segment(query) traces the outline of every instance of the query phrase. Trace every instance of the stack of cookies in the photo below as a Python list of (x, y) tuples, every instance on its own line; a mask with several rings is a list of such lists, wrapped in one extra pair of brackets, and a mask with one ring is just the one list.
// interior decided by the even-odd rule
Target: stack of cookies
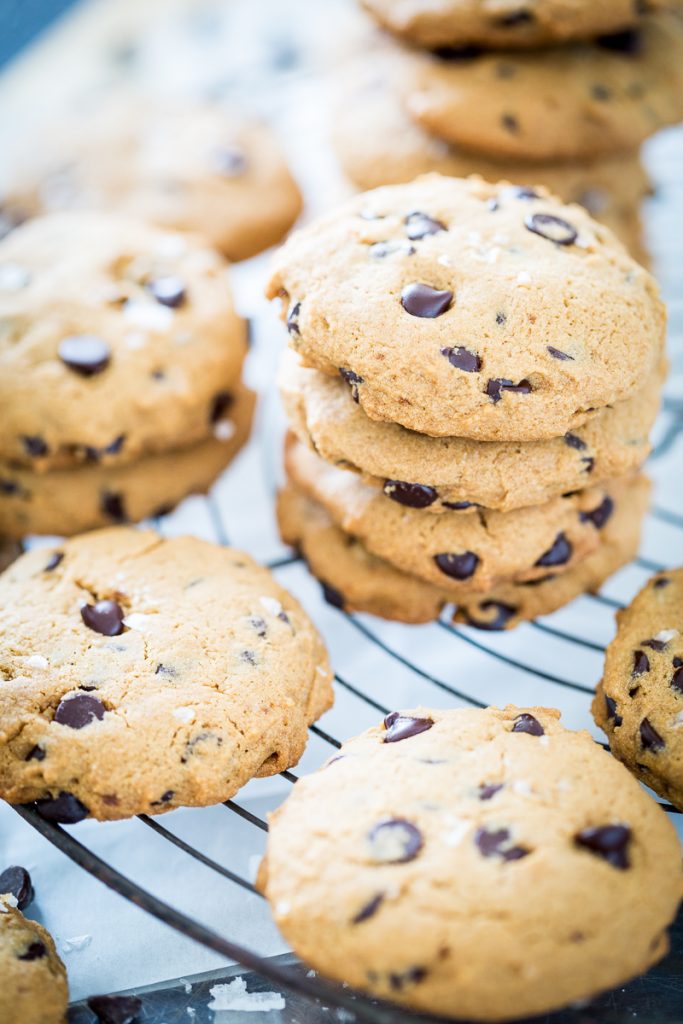
[(646, 456), (664, 374), (665, 314), (654, 282), (611, 234), (578, 206), (566, 206), (542, 190), (429, 175), (410, 184), (384, 187), (359, 196), (295, 235), (279, 252), (268, 293), (281, 298), (293, 353), (285, 359), (282, 385), (292, 431), (285, 450), (288, 482), (279, 500), (283, 538), (299, 547), (335, 604), (406, 621), (428, 621), (453, 602), (458, 620), (496, 630), (555, 609), (582, 592), (593, 589), (635, 554), (649, 485), (638, 472)]
[(189, 493), (207, 489), (243, 443), (249, 432), (255, 396), (241, 384), (241, 370), (247, 346), (247, 325), (234, 311), (224, 259), (197, 237), (169, 232), (116, 214), (73, 211), (39, 217), (16, 229), (0, 243), (0, 405), (3, 411), (0, 433), (0, 535), (16, 539), (32, 533), (71, 534), (102, 525), (137, 520), (166, 511)]
[(429, 171), (463, 177), (476, 172), (491, 181), (508, 180), (518, 184), (542, 184), (568, 202), (579, 202), (620, 237), (637, 259), (645, 260), (638, 207), (650, 188), (638, 154), (641, 143), (660, 128), (683, 118), (683, 24), (675, 14), (650, 12), (666, 5), (611, 2), (482, 3), (466, 0), (363, 0), (364, 7), (398, 38), (376, 38), (345, 80), (334, 119), (334, 143), (346, 174), (361, 190), (410, 180)]

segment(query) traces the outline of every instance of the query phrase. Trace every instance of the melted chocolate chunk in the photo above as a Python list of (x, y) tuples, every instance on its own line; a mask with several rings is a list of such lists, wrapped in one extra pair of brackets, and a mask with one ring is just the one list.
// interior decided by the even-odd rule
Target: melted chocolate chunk
[(120, 605), (112, 600), (102, 600), (93, 605), (86, 604), (81, 607), (81, 615), (84, 623), (89, 629), (106, 636), (116, 636), (122, 633), (124, 629), (123, 623), (124, 613)]
[(441, 553), (433, 556), (433, 560), (441, 572), (448, 576), (458, 580), (465, 580), (471, 578), (474, 574), (479, 563), (479, 557), (473, 552), (467, 551), (461, 554), (447, 553)]
[(60, 565), (64, 558), (64, 553), (61, 551), (56, 551), (50, 556), (43, 569), (44, 572), (51, 572)]
[(209, 415), (210, 422), (214, 424), (223, 419), (227, 411), (231, 408), (234, 403), (234, 395), (228, 391), (223, 390), (216, 393), (212, 400)]
[(84, 692), (65, 697), (57, 706), (54, 717), (54, 722), (79, 730), (89, 725), (95, 720), (102, 720), (106, 711), (100, 700)]
[(97, 375), (106, 369), (111, 359), (111, 350), (109, 344), (97, 336), (85, 334), (71, 336), (64, 339), (59, 343), (58, 352), (60, 359), (68, 368), (82, 376), (87, 377)]
[(541, 567), (549, 567), (566, 564), (572, 556), (572, 546), (563, 532), (559, 532), (551, 547), (536, 561), (535, 565)]
[(453, 299), (453, 292), (449, 290), (439, 290), (423, 283), (415, 282), (404, 287), (401, 294), (401, 305), (410, 315), (420, 318), (436, 318), (442, 315), (451, 307)]
[(597, 45), (610, 51), (632, 56), (639, 54), (642, 50), (642, 34), (636, 29), (632, 28), (601, 36), (596, 39)]
[(552, 346), (547, 346), (547, 350), (552, 357), (561, 361), (574, 361), (574, 357)]
[(440, 221), (431, 217), (427, 214), (419, 211), (413, 211), (405, 218), (406, 232), (407, 237), (412, 241), (419, 240), (429, 235), (432, 235), (447, 230), (447, 226)]
[(374, 916), (377, 911), (384, 900), (385, 894), (382, 892), (375, 894), (366, 904), (365, 903), (351, 920), (351, 924), (359, 924)]
[(386, 819), (376, 824), (367, 835), (371, 859), (376, 863), (404, 863), (415, 859), (421, 850), (423, 845), (422, 833), (412, 824), (404, 819)]
[(650, 672), (650, 664), (649, 659), (645, 653), (639, 649), (634, 652), (633, 660), (632, 677), (636, 677), (644, 674)]
[(478, 791), (478, 797), (480, 801), (489, 801), (493, 796), (504, 788), (503, 783), (498, 783), (494, 784), (481, 784)]
[(576, 844), (605, 859), (609, 864), (618, 869), (625, 870), (630, 866), (628, 851), (632, 835), (631, 830), (628, 826), (620, 825), (606, 825), (608, 826), (588, 827), (576, 834), (575, 839)]
[(657, 752), (665, 747), (665, 741), (652, 725), (646, 716), (642, 721), (639, 728), (640, 740), (642, 748), (653, 752)]
[(434, 721), (428, 718), (417, 718), (403, 715), (395, 710), (384, 718), (385, 733), (383, 743), (390, 743), (398, 742), (415, 736), (432, 728)]
[(499, 379), (489, 379), (486, 388), (486, 392), (495, 405), (503, 397), (502, 392), (506, 391), (523, 394), (529, 394), (532, 390), (530, 382), (525, 379), (516, 384), (512, 380), (503, 378)]
[(111, 492), (106, 490), (102, 492), (100, 499), (100, 506), (102, 513), (114, 521), (120, 523), (127, 522), (127, 515), (125, 509), (124, 498), (122, 494), (118, 492)]
[(437, 492), (434, 488), (427, 485), (417, 484), (394, 480), (386, 480), (384, 484), (384, 494), (400, 504), (413, 508), (425, 508), (434, 503), (438, 496)]
[(504, 602), (488, 599), (479, 603), (478, 608), (482, 613), (494, 612), (493, 617), (484, 619), (476, 619), (468, 609), (462, 609), (468, 623), (472, 627), (485, 631), (500, 631), (505, 629), (507, 624), (517, 613), (518, 608)]
[(16, 958), (22, 961), (33, 961), (47, 957), (47, 949), (42, 941), (33, 941), (28, 947), (25, 952)]
[(580, 512), (579, 517), (581, 522), (591, 521), (597, 529), (601, 529), (606, 523), (612, 515), (614, 508), (614, 501), (609, 497), (605, 497), (599, 506), (591, 511), (585, 512)]
[(526, 217), (524, 222), (527, 229), (536, 234), (559, 245), (570, 245), (574, 243), (578, 236), (577, 230), (565, 220), (550, 214), (534, 213)]
[(617, 728), (623, 724), (623, 718), (617, 711), (617, 704), (615, 700), (605, 694), (604, 699), (607, 718), (613, 721), (614, 727)]
[(492, 830), (482, 827), (475, 834), (474, 841), (482, 856), (487, 858), (496, 856), (506, 861), (516, 861), (526, 856), (532, 851), (522, 846), (510, 845), (511, 834), (507, 828)]
[(350, 387), (353, 400), (358, 404), (359, 398), (359, 385), (364, 384), (364, 379), (353, 371), (345, 368), (339, 368), (339, 372), (342, 378)]
[(47, 820), (64, 824), (74, 824), (83, 820), (89, 816), (89, 810), (72, 794), (62, 791), (56, 798), (46, 798), (36, 801), (35, 806), (40, 816)]
[(187, 296), (184, 284), (179, 278), (172, 276), (166, 276), (151, 280), (148, 284), (148, 289), (157, 301), (161, 304), (170, 308), (179, 308), (184, 305)]
[(446, 347), (441, 349), (441, 354), (446, 357), (453, 366), (465, 372), (471, 373), (480, 371), (481, 365), (481, 358), (475, 353), (462, 346)]
[(545, 731), (541, 723), (532, 715), (528, 713), (522, 713), (515, 718), (512, 730), (513, 733), (525, 733), (534, 736), (540, 736), (544, 735)]
[(344, 610), (344, 598), (340, 591), (324, 581), (320, 581), (323, 595), (326, 602), (332, 606), (341, 610)]
[(288, 331), (290, 335), (300, 335), (299, 322), (299, 317), (301, 309), (301, 302), (299, 301), (291, 306), (287, 314), (286, 325)]
[(6, 868), (0, 875), (0, 893), (10, 893), (17, 901), (18, 910), (23, 911), (31, 904), (35, 895), (34, 890), (29, 872), (21, 866), (16, 865)]
[(87, 1000), (88, 1007), (94, 1012), (101, 1024), (135, 1024), (142, 1009), (142, 1001), (136, 996), (94, 996)]
[(21, 440), (26, 453), (33, 458), (38, 458), (44, 456), (48, 453), (48, 445), (40, 436), (22, 436)]

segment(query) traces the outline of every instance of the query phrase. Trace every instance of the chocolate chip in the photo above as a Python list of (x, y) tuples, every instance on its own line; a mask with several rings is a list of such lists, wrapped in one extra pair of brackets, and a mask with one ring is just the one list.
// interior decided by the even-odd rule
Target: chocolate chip
[(364, 379), (353, 371), (345, 368), (340, 368), (339, 372), (342, 378), (350, 387), (353, 400), (358, 404), (359, 398), (359, 385), (364, 383)]
[(64, 553), (61, 551), (57, 551), (52, 553), (45, 565), (43, 569), (44, 572), (51, 572), (60, 565), (64, 558)]
[(481, 47), (470, 45), (463, 45), (459, 46), (452, 46), (438, 47), (431, 52), (441, 60), (452, 62), (468, 61), (479, 57), (483, 51)]
[(47, 957), (47, 949), (43, 942), (39, 941), (36, 941), (31, 943), (23, 954), (18, 955), (17, 959), (24, 961), (33, 961)]
[(614, 501), (609, 497), (605, 497), (599, 506), (593, 510), (588, 512), (581, 512), (579, 516), (581, 522), (591, 521), (597, 529), (601, 529), (611, 517), (614, 507)]
[(231, 392), (223, 390), (216, 393), (212, 400), (210, 408), (209, 417), (210, 423), (214, 424), (223, 419), (227, 411), (231, 408), (234, 403), (234, 396)]
[(286, 324), (287, 329), (290, 335), (300, 335), (299, 322), (299, 317), (301, 309), (301, 302), (299, 301), (293, 304), (290, 308), (287, 315)]
[(621, 53), (632, 56), (640, 53), (642, 49), (642, 36), (637, 29), (627, 29), (618, 32), (598, 37), (596, 41), (599, 46), (610, 51)]
[(639, 730), (641, 745), (643, 749), (655, 752), (665, 747), (665, 741), (661, 736), (654, 728), (646, 716), (641, 722)]
[(170, 677), (175, 677), (177, 674), (177, 670), (171, 665), (167, 665), (163, 663), (158, 663), (155, 669), (155, 674), (166, 675)]
[(151, 806), (158, 806), (162, 805), (171, 801), (175, 795), (175, 793), (172, 789), (164, 792), (158, 800), (152, 802)]
[(525, 733), (534, 736), (540, 736), (544, 735), (544, 729), (541, 723), (532, 715), (528, 713), (522, 713), (515, 718), (512, 730), (513, 733)]
[(564, 436), (564, 440), (567, 445), (577, 450), (585, 450), (588, 444), (576, 435), (568, 432)]
[(105, 709), (100, 700), (85, 693), (79, 693), (74, 695), (65, 697), (58, 705), (54, 716), (54, 722), (77, 730), (86, 727), (95, 719), (102, 720), (105, 713)]
[(481, 367), (481, 358), (475, 353), (462, 346), (446, 347), (441, 349), (441, 354), (446, 357), (453, 366), (466, 372), (478, 372)]
[[(683, 694), (683, 668), (680, 663), (680, 659), (674, 659), (675, 670), (671, 680), (671, 686), (678, 691)], [(677, 661), (679, 662), (679, 666), (675, 666)]]
[(504, 602), (488, 599), (478, 603), (478, 609), (485, 614), (493, 612), (493, 617), (485, 619), (476, 619), (468, 609), (462, 610), (468, 624), (475, 628), (485, 631), (499, 631), (505, 629), (507, 624), (517, 613), (518, 608)]
[(424, 213), (419, 211), (413, 211), (405, 218), (406, 234), (409, 239), (413, 241), (447, 230), (446, 225)]
[(44, 760), (46, 756), (46, 753), (44, 749), (38, 745), (34, 745), (31, 749), (24, 760), (28, 761), (35, 760), (40, 762)]
[(574, 361), (574, 357), (551, 346), (547, 346), (547, 350), (552, 357), (562, 361)]
[(479, 563), (479, 557), (473, 552), (467, 551), (460, 554), (448, 553), (443, 553), (432, 556), (434, 561), (441, 572), (448, 576), (458, 580), (465, 580), (471, 578), (474, 574)]
[(443, 507), (453, 510), (459, 511), (468, 509), (474, 507), (479, 507), (474, 503), (467, 501), (458, 501), (454, 502), (442, 501)]
[(665, 587), (669, 585), (671, 581), (668, 577), (659, 577), (654, 580), (653, 585), (654, 589), (660, 589)]
[(437, 491), (431, 486), (419, 484), (415, 484), (394, 480), (386, 480), (383, 488), (384, 494), (400, 504), (413, 508), (425, 508), (431, 505), (438, 497)]
[(385, 898), (385, 894), (381, 892), (373, 896), (366, 904), (365, 903), (351, 920), (351, 924), (359, 924), (374, 916)]
[(376, 824), (367, 835), (371, 859), (377, 863), (405, 863), (416, 858), (423, 846), (423, 839), (420, 831), (411, 823), (403, 819), (386, 819)]
[(589, 456), (581, 457), (581, 461), (583, 464), (583, 472), (590, 473), (594, 467), (595, 462), (594, 458)]
[(406, 716), (394, 711), (387, 715), (384, 720), (385, 732), (383, 743), (390, 743), (398, 742), (414, 736), (431, 729), (434, 723), (432, 719)]
[(489, 858), (496, 856), (501, 858), (505, 861), (519, 860), (528, 855), (532, 851), (522, 846), (510, 845), (511, 834), (507, 828), (492, 830), (482, 827), (475, 834), (474, 841), (482, 856)]
[(550, 214), (534, 213), (526, 217), (524, 223), (528, 230), (546, 239), (561, 245), (570, 245), (574, 243), (578, 236), (577, 230), (565, 220)]
[(142, 1007), (142, 1001), (136, 996), (94, 996), (87, 999), (87, 1005), (95, 1014), (101, 1024), (135, 1024)]
[(416, 251), (415, 247), (406, 243), (395, 241), (379, 241), (370, 246), (369, 252), (372, 257), (382, 259), (396, 252), (401, 252), (407, 256), (414, 255)]
[(74, 824), (83, 820), (89, 816), (89, 810), (72, 794), (63, 791), (56, 797), (37, 800), (35, 806), (40, 816), (49, 821), (66, 824)]
[(344, 600), (343, 596), (339, 590), (324, 581), (320, 581), (323, 595), (326, 602), (332, 606), (341, 610), (344, 610)]
[(218, 148), (212, 154), (211, 164), (214, 170), (224, 176), (230, 178), (234, 178), (242, 176), (246, 171), (248, 167), (248, 162), (245, 153), (240, 147), (232, 145)]
[(649, 648), (657, 652), (663, 652), (667, 645), (668, 641), (659, 639), (654, 637), (649, 639), (641, 641), (641, 646)]
[(617, 713), (617, 704), (614, 699), (605, 694), (604, 696), (605, 708), (608, 719), (613, 720), (614, 726), (615, 728), (621, 726), (623, 722), (623, 719), (621, 715)]
[(519, 131), (519, 122), (516, 116), (508, 113), (506, 113), (501, 116), (501, 125), (511, 134), (517, 134)]
[(495, 318), (497, 325), (502, 325), (506, 323), (507, 317), (505, 313), (501, 312), (497, 312)]
[(81, 607), (81, 615), (84, 623), (89, 629), (106, 636), (116, 636), (122, 633), (124, 628), (123, 624), (124, 612), (118, 603), (112, 600), (102, 600), (93, 605), (86, 604)]
[(249, 621), (250, 625), (255, 629), (257, 636), (262, 638), (267, 635), (267, 626), (265, 620), (260, 616), (250, 616)]
[(512, 186), (505, 189), (504, 194), (509, 195), (515, 198), (525, 200), (533, 200), (540, 199), (541, 195), (534, 189), (528, 186)]
[(172, 276), (166, 276), (151, 280), (147, 286), (156, 301), (163, 305), (173, 309), (181, 307), (186, 302), (186, 290), (184, 284), (179, 278)]
[(58, 350), (59, 357), (67, 367), (82, 376), (87, 377), (97, 375), (106, 369), (111, 359), (111, 350), (109, 344), (101, 338), (93, 335), (83, 334), (65, 338), (59, 343)]
[(649, 659), (645, 653), (639, 649), (634, 652), (633, 660), (632, 677), (636, 677), (649, 672), (650, 670), (650, 664)]
[(566, 564), (572, 556), (573, 551), (572, 546), (563, 532), (559, 532), (551, 547), (536, 561), (535, 565), (541, 567), (549, 567)]
[(519, 25), (528, 24), (534, 20), (534, 15), (530, 10), (520, 9), (515, 11), (514, 10), (497, 17), (495, 20), (497, 25), (501, 27), (515, 27)]
[(423, 980), (427, 975), (427, 971), (424, 967), (416, 966), (408, 969), (400, 973), (394, 972), (390, 972), (388, 976), (390, 987), (395, 990), (401, 990), (405, 985), (418, 983)]
[(48, 446), (44, 439), (38, 436), (22, 436), (21, 440), (25, 450), (29, 456), (36, 458), (44, 456), (48, 453)]
[(423, 283), (415, 282), (404, 287), (401, 294), (401, 304), (409, 315), (421, 318), (435, 318), (442, 315), (451, 307), (453, 299), (453, 292), (449, 290), (439, 290)]
[(9, 496), (19, 494), (21, 490), (20, 485), (14, 481), (4, 478), (0, 478), (0, 493), (4, 494)]
[(479, 800), (484, 801), (490, 800), (496, 793), (503, 789), (503, 783), (497, 784), (483, 784), (479, 786), (478, 795)]
[(603, 858), (613, 867), (623, 870), (630, 866), (628, 851), (632, 833), (628, 826), (620, 825), (606, 825), (608, 826), (589, 827), (584, 829), (575, 835), (576, 844)]
[(511, 380), (507, 379), (491, 379), (487, 382), (486, 391), (487, 395), (491, 398), (494, 404), (498, 403), (501, 400), (503, 391), (508, 391), (516, 393), (527, 394), (531, 392), (532, 388), (530, 382), (525, 379), (516, 384)]
[(609, 100), (612, 94), (609, 89), (600, 83), (596, 83), (591, 88), (591, 96), (595, 99), (601, 102), (605, 102)]
[(7, 868), (0, 874), (0, 894), (10, 893), (17, 901), (18, 910), (24, 911), (31, 903), (35, 895), (30, 874), (26, 869), (20, 866), (15, 865)]
[(122, 494), (117, 492), (112, 492), (105, 490), (100, 497), (100, 508), (103, 514), (119, 524), (127, 521), (127, 515), (125, 509), (124, 498)]
[(496, 212), (500, 207), (498, 200), (494, 198), (490, 198), (487, 202), (486, 205), (489, 212)]

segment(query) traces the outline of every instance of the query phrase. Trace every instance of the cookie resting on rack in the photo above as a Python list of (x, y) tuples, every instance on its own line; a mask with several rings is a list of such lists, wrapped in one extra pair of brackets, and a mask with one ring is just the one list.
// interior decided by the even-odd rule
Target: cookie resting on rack
[(305, 963), (329, 977), (415, 1010), (468, 1020), (503, 1021), (544, 1013), (620, 985), (658, 961), (668, 949), (666, 929), (675, 916), (681, 894), (680, 845), (673, 825), (627, 771), (585, 733), (563, 729), (555, 709), (509, 707), (436, 711), (423, 708), (389, 713), (383, 723), (347, 743), (321, 770), (300, 780), (281, 808), (270, 816), (267, 852), (257, 881), (286, 940)]
[(0, 893), (0, 997), (0, 1019), (3, 1024), (65, 1024), (68, 999), (66, 970), (57, 953), (54, 941), (47, 931), (34, 921), (26, 919), (17, 907), (17, 900), (13, 895)]
[(683, 811), (683, 568), (662, 572), (651, 578), (628, 607), (617, 612), (617, 634), (607, 649), (603, 677), (597, 689), (593, 707), (594, 719), (607, 735), (612, 753), (646, 784)]
[(661, 361), (666, 317), (654, 279), (628, 255), (616, 238), (578, 205), (566, 206), (542, 190), (444, 177), (434, 173), (406, 185), (388, 186), (357, 196), (292, 236), (276, 255), (267, 294), (281, 299), (291, 345), (307, 364), (346, 381), (352, 395), (371, 419), (397, 423), (421, 433), (489, 440), (543, 440), (575, 430), (594, 415), (595, 410), (625, 398), (644, 387)]
[(252, 777), (275, 774), (298, 762), (306, 743), (307, 727), (332, 704), (331, 675), (323, 642), (301, 606), (246, 554), (190, 537), (165, 540), (153, 532), (117, 527), (76, 537), (55, 548), (34, 550), (18, 559), (0, 579), (0, 796), (13, 804), (35, 801), (43, 817), (69, 823), (90, 815), (101, 820), (164, 812), (182, 805), (201, 806), (225, 801)]

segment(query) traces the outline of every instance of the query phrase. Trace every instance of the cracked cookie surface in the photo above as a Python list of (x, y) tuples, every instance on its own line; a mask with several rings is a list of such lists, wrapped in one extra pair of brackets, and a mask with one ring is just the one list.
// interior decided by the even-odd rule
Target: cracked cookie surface
[(12, 895), (0, 893), (0, 975), (2, 982), (0, 989), (0, 1018), (4, 1024), (66, 1024), (68, 993), (66, 970), (58, 955), (51, 935), (37, 923), (24, 917), (17, 907), (17, 901)]

